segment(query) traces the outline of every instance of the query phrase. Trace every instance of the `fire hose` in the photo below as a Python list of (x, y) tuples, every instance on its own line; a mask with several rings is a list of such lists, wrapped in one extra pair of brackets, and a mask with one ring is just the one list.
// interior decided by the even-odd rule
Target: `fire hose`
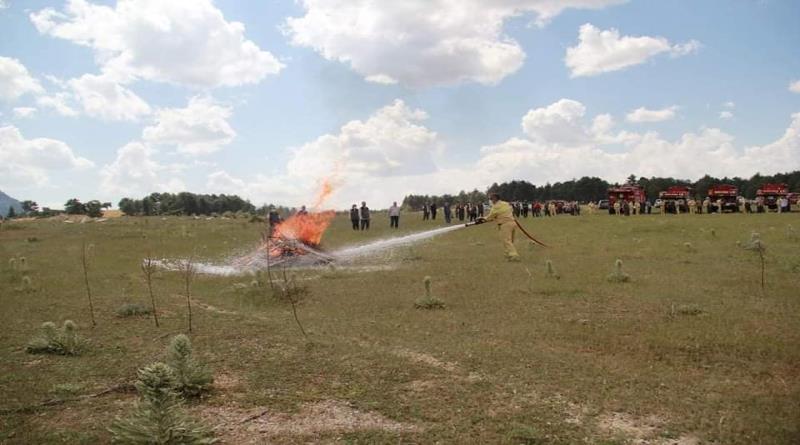
[[(517, 219), (513, 219), (515, 224), (526, 237), (535, 243), (543, 247), (550, 247), (534, 237), (527, 231), (522, 226)], [(466, 223), (465, 226), (466, 227), (477, 225), (485, 223), (486, 221), (482, 219), (479, 219), (473, 222)]]

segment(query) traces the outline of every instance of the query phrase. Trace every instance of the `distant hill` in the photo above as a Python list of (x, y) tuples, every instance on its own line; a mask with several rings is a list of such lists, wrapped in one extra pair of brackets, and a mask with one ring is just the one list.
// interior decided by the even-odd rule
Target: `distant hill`
[(0, 191), (0, 214), (4, 217), (8, 214), (9, 208), (13, 206), (18, 215), (22, 212), (22, 208), (20, 202), (17, 200)]

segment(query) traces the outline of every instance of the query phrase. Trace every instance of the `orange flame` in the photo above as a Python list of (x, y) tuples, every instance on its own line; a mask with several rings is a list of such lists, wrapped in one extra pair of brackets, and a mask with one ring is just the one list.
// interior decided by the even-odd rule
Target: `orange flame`
[(320, 244), (324, 233), (331, 223), (335, 215), (335, 211), (320, 211), (321, 206), (333, 194), (333, 188), (329, 179), (325, 179), (322, 183), (320, 192), (314, 202), (313, 210), (305, 214), (296, 214), (290, 217), (278, 225), (273, 233), (273, 237), (297, 240), (311, 246), (316, 246)]

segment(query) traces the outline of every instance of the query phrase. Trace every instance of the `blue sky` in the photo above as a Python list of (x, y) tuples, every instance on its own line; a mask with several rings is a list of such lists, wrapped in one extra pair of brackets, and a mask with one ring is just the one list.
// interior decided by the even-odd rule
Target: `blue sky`
[(0, 191), (55, 207), (72, 197), (113, 201), (156, 191), (237, 192), (256, 203), (277, 202), (298, 205), (311, 200), (320, 181), (331, 178), (337, 191), (329, 205), (342, 206), (365, 199), (382, 208), (410, 193), (456, 192), (510, 179), (524, 179), (540, 184), (591, 174), (618, 181), (630, 174), (694, 178), (704, 174), (748, 176), (800, 168), (800, 114), (800, 43), (800, 1), (768, 1), (525, 0), (445, 0), (394, 2), (318, 0), (292, 1), (176, 0), (170, 3), (151, 0), (97, 1), (5, 0), (0, 17)]

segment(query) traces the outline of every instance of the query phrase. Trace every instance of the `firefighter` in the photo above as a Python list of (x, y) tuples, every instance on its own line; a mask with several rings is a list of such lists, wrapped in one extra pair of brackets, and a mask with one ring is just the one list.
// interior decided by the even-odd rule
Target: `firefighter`
[(479, 222), (486, 222), (493, 221), (497, 223), (501, 238), (504, 245), (506, 260), (516, 262), (520, 261), (518, 253), (513, 244), (516, 227), (516, 223), (513, 216), (513, 210), (510, 204), (506, 201), (502, 201), (497, 193), (491, 193), (489, 197), (492, 203), (492, 207), (486, 218), (479, 218)]

